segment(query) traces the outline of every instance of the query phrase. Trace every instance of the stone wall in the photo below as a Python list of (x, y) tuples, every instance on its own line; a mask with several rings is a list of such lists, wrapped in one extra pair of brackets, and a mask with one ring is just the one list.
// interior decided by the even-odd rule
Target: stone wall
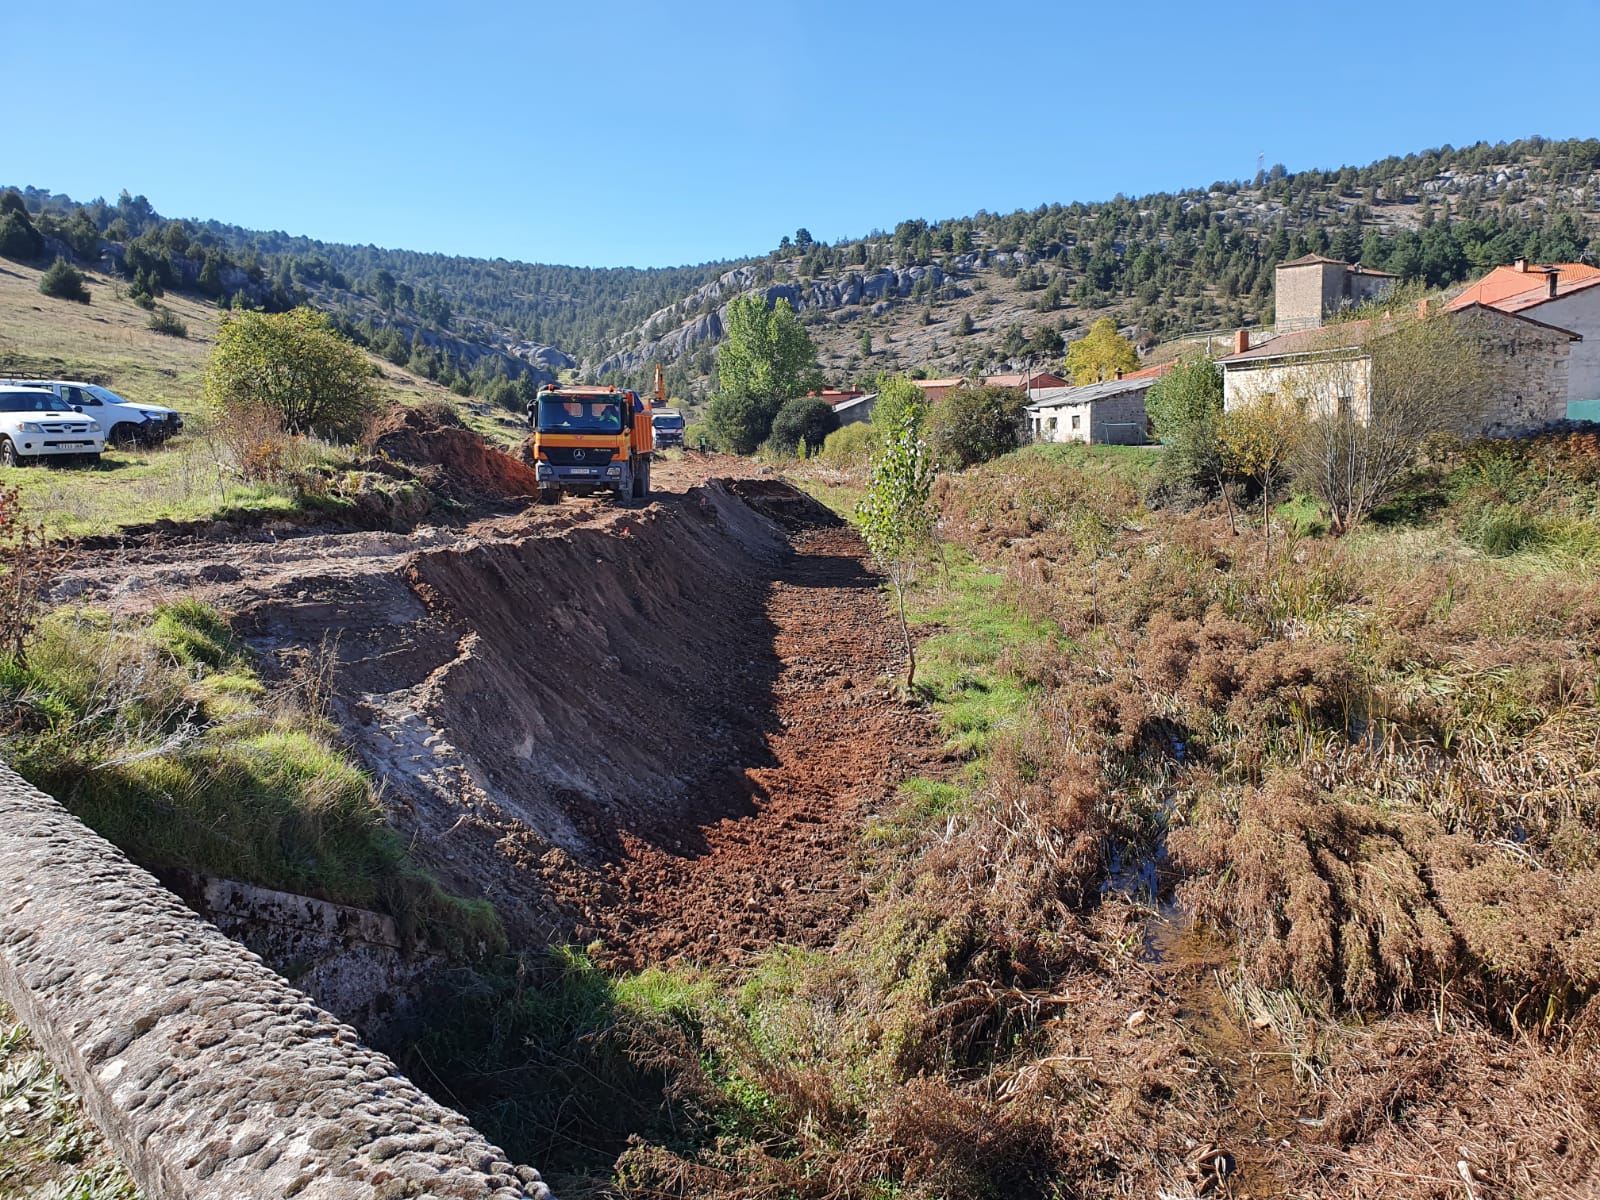
[(1464, 435), (1509, 436), (1533, 430), (1566, 418), (1569, 358), (1573, 344), (1570, 334), (1490, 309), (1480, 308), (1464, 312), (1460, 318), (1482, 347), (1490, 379), (1481, 396), (1470, 398), (1452, 418), (1451, 429)]
[(401, 1075), (391, 1060), (362, 1045), (357, 1036), (184, 906), (155, 880), (47, 797), (0, 765), (0, 992), (82, 1099), (83, 1105), (150, 1200), (255, 1199), (350, 1200), (445, 1197), (543, 1200), (550, 1194), (535, 1171), (510, 1164), (459, 1115), (435, 1103)]
[(366, 1039), (381, 1040), (396, 1021), (403, 1022), (409, 1011), (409, 998), (419, 982), (444, 964), (444, 958), (419, 946), (406, 946), (392, 916), (304, 896), (190, 872), (160, 871), (161, 882), (211, 924), (258, 956), (271, 968), (337, 1018), (354, 1026)]

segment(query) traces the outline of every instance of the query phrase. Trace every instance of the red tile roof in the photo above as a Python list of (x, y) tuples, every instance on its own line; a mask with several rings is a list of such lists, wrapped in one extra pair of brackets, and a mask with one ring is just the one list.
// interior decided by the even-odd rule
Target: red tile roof
[(1149, 367), (1134, 372), (1126, 373), (1121, 377), (1125, 380), (1151, 378), (1160, 378), (1172, 370), (1177, 364), (1177, 359), (1168, 362)]
[[(1458, 310), (1477, 303), (1515, 313), (1600, 283), (1600, 268), (1578, 263), (1541, 264), (1531, 265), (1521, 272), (1512, 266), (1499, 266), (1448, 303), (1447, 309)], [(1548, 276), (1551, 272), (1557, 275), (1557, 289), (1555, 298), (1549, 294)]]
[(1034, 388), (1067, 386), (1067, 380), (1051, 372), (1037, 371), (1028, 376), (1018, 373), (990, 375), (983, 380), (986, 385), (995, 387), (1016, 388), (1030, 386)]

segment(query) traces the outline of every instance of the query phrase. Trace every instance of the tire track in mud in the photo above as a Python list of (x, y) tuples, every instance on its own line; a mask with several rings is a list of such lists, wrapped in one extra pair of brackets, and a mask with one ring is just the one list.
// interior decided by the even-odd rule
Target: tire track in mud
[(858, 537), (847, 529), (811, 529), (793, 535), (794, 557), (776, 571), (764, 604), (780, 669), (772, 688), (773, 705), (763, 766), (730, 768), (709, 785), (745, 794), (744, 811), (700, 827), (694, 852), (682, 853), (624, 833), (621, 854), (593, 877), (593, 887), (567, 901), (579, 914), (578, 934), (603, 942), (600, 958), (609, 966), (632, 969), (682, 958), (699, 962), (735, 961), (778, 941), (814, 946), (834, 937), (865, 899), (865, 870), (859, 850), (863, 828), (872, 815), (890, 804), (900, 783), (940, 758), (938, 734), (928, 714), (898, 700), (885, 684), (903, 665), (904, 653)]

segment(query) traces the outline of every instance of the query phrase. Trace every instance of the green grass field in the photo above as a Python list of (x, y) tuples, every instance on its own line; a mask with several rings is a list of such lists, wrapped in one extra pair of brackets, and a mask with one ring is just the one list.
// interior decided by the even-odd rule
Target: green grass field
[[(0, 484), (20, 489), (31, 517), (56, 534), (85, 537), (157, 520), (199, 520), (228, 514), (290, 512), (298, 506), (298, 498), (286, 487), (243, 485), (231, 469), (227, 452), (210, 437), (203, 393), (204, 373), (223, 312), (207, 302), (170, 293), (161, 300), (189, 329), (186, 339), (162, 335), (148, 329), (149, 314), (129, 300), (116, 280), (89, 271), (90, 304), (47, 298), (37, 290), (42, 271), (3, 260), (0, 264), (0, 375), (97, 380), (133, 401), (166, 405), (184, 414), (186, 430), (159, 450), (108, 449), (97, 468), (59, 463), (0, 470)], [(467, 400), (375, 357), (385, 399), (403, 403), (442, 399), (456, 405), (471, 427), (505, 446), (517, 440), (516, 427), (474, 410)]]

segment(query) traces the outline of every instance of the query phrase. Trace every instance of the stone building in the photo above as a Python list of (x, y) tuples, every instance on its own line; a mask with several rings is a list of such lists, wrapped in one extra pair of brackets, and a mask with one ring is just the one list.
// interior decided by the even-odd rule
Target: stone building
[(1298, 259), (1279, 264), (1275, 273), (1275, 326), (1280, 334), (1321, 327), (1326, 318), (1342, 310), (1382, 296), (1396, 284), (1398, 276), (1314, 254), (1308, 254)]
[(1482, 304), (1507, 313), (1529, 317), (1582, 335), (1583, 341), (1573, 344), (1567, 362), (1567, 416), (1573, 419), (1600, 420), (1600, 268), (1581, 263), (1533, 264), (1519, 258), (1512, 266), (1501, 266), (1461, 292), (1446, 307), (1453, 310)]
[(1037, 389), (1032, 394), (1032, 403), (1025, 409), (1029, 430), (1034, 440), (1048, 442), (1126, 445), (1141, 445), (1149, 441), (1144, 397), (1157, 377), (1152, 373), (1139, 378), (1124, 378), (1081, 386)]
[[(1263, 399), (1293, 403), (1310, 418), (1347, 413), (1363, 423), (1371, 418), (1374, 377), (1373, 344), (1395, 327), (1390, 318), (1349, 322), (1286, 334), (1253, 348), (1244, 329), (1236, 335), (1235, 353), (1217, 360), (1223, 371), (1225, 410)], [(1514, 436), (1566, 418), (1568, 362), (1573, 346), (1583, 341), (1578, 333), (1479, 303), (1449, 310), (1448, 319), (1460, 322), (1482, 348), (1490, 375), (1481, 390), (1453, 398), (1455, 409), (1443, 426), (1463, 436)]]

